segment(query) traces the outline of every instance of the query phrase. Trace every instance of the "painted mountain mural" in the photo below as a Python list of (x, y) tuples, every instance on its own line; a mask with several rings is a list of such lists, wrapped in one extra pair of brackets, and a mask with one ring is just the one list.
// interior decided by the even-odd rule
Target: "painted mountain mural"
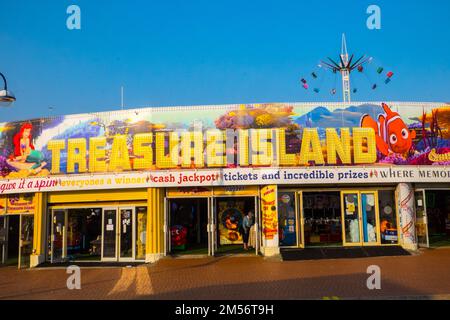
[(331, 127), (335, 128), (346, 127), (359, 127), (361, 118), (365, 114), (369, 114), (372, 118), (377, 118), (379, 114), (383, 113), (381, 106), (373, 104), (365, 104), (357, 106), (353, 106), (343, 109), (336, 109), (332, 111), (325, 107), (321, 106), (315, 108), (309, 112), (301, 116), (294, 118), (294, 122), (303, 127), (315, 127), (324, 128)]

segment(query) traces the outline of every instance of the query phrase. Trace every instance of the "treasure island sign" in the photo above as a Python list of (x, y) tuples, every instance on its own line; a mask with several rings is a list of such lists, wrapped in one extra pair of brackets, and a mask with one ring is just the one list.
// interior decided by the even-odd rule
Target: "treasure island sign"
[[(316, 128), (303, 128), (300, 140), (296, 140), (298, 145), (289, 145), (289, 149), (297, 149), (299, 152), (289, 152), (287, 147), (289, 143), (289, 134), (284, 128), (267, 129), (187, 131), (140, 133), (132, 136), (132, 149), (127, 142), (128, 135), (115, 135), (109, 150), (106, 137), (77, 138), (64, 140), (51, 140), (46, 147), (51, 153), (51, 174), (118, 172), (136, 170), (140, 171), (149, 170), (251, 167), (329, 165), (371, 164), (377, 161), (376, 137), (373, 128), (340, 128), (339, 132), (333, 128), (326, 128), (324, 145)], [(66, 172), (61, 172), (61, 154), (67, 154)]]

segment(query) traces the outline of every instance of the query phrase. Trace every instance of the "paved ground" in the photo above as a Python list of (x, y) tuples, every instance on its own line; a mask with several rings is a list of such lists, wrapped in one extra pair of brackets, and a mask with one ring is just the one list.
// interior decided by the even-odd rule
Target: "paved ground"
[[(129, 268), (81, 268), (81, 290), (68, 290), (66, 286), (67, 275), (64, 269), (43, 269), (21, 270), (11, 267), (0, 268), (0, 299), (324, 299), (324, 297), (351, 298), (427, 298), (450, 299), (450, 247), (433, 250), (427, 250), (413, 256), (307, 261), (286, 261), (270, 260), (259, 257), (232, 257), (189, 259), (179, 259), (167, 258), (153, 265), (145, 265)], [(366, 281), (369, 276), (366, 272), (368, 265), (378, 265), (381, 269), (381, 290), (367, 290)]]

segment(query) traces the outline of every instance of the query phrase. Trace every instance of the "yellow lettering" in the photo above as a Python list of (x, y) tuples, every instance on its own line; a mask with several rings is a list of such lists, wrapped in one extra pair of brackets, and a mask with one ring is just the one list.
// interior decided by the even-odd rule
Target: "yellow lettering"
[(206, 140), (207, 142), (206, 149), (207, 167), (220, 167), (224, 166), (226, 162), (225, 149), (225, 132), (217, 130), (208, 130), (206, 133)]
[(193, 163), (195, 167), (204, 167), (203, 146), (203, 136), (202, 132), (196, 131), (192, 132), (181, 132), (181, 144), (182, 162), (181, 166), (184, 168), (190, 168), (192, 165), (192, 160), (193, 158)]
[(153, 161), (153, 150), (151, 144), (153, 141), (153, 135), (150, 133), (143, 133), (141, 134), (135, 134), (133, 141), (133, 152), (136, 158), (134, 159), (133, 166), (134, 170), (143, 170), (150, 169), (152, 165)]
[(286, 153), (286, 133), (284, 129), (279, 129), (277, 130), (278, 142), (278, 161), (281, 166), (292, 166), (296, 165), (296, 155), (294, 154), (290, 154)]
[(82, 173), (86, 172), (86, 140), (84, 138), (80, 138), (76, 139), (68, 139), (67, 173), (75, 173), (75, 164), (78, 164), (78, 173)]
[(271, 129), (256, 129), (251, 131), (251, 140), (252, 150), (252, 165), (260, 166), (267, 165), (272, 165), (272, 144), (270, 140), (271, 138)]
[(351, 164), (351, 153), (350, 132), (349, 128), (341, 128), (340, 131), (341, 137), (338, 136), (336, 129), (332, 128), (327, 128), (326, 130), (327, 164), (337, 164), (337, 154), (341, 160), (342, 164)]
[[(375, 163), (377, 159), (376, 148), (376, 142), (375, 133), (373, 128), (353, 128), (353, 142), (354, 164), (362, 164)], [(364, 144), (368, 145), (367, 146), (367, 152), (364, 152)]]
[(118, 134), (118, 135), (114, 136), (111, 152), (110, 159), (109, 167), (109, 171), (131, 170), (131, 168), (128, 150), (127, 141), (127, 136)]
[(317, 130), (317, 129), (308, 128), (304, 128), (303, 133), (301, 145), (300, 160), (300, 164), (308, 165), (309, 161), (314, 161), (316, 165), (324, 164), (324, 159)]
[(169, 132), (169, 151), (166, 156), (165, 148), (165, 132), (157, 132), (156, 135), (155, 147), (156, 155), (156, 166), (161, 169), (177, 168), (178, 164), (179, 152), (179, 147), (178, 143), (179, 137), (176, 132)]
[(65, 149), (65, 141), (63, 140), (54, 140), (48, 142), (47, 149), (51, 151), (52, 155), (52, 160), (51, 173), (54, 174), (59, 174), (60, 172), (60, 156), (61, 150)]
[(238, 135), (239, 139), (238, 144), (238, 149), (239, 165), (242, 166), (248, 166), (249, 160), (249, 135), (248, 130), (238, 130)]
[[(107, 172), (106, 163), (106, 151), (104, 148), (106, 145), (106, 137), (92, 137), (89, 141), (89, 172)], [(98, 147), (103, 147), (101, 149)]]

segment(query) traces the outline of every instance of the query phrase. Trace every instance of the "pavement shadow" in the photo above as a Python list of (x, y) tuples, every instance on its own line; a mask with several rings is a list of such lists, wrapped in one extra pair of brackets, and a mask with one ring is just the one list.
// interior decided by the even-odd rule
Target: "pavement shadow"
[[(345, 275), (317, 277), (309, 278), (254, 282), (222, 285), (223, 284), (201, 286), (194, 288), (157, 293), (146, 296), (140, 296), (139, 299), (188, 300), (254, 300), (252, 299), (262, 300), (318, 299), (324, 299), (328, 298), (339, 299), (379, 299), (385, 297), (421, 297), (426, 298), (432, 292), (420, 291), (407, 287), (389, 280), (381, 280), (381, 290), (368, 290), (366, 283), (369, 274), (350, 274)], [(154, 286), (155, 292), (160, 291)], [(160, 288), (162, 292), (165, 288)], [(241, 277), (238, 273), (237, 278)]]

